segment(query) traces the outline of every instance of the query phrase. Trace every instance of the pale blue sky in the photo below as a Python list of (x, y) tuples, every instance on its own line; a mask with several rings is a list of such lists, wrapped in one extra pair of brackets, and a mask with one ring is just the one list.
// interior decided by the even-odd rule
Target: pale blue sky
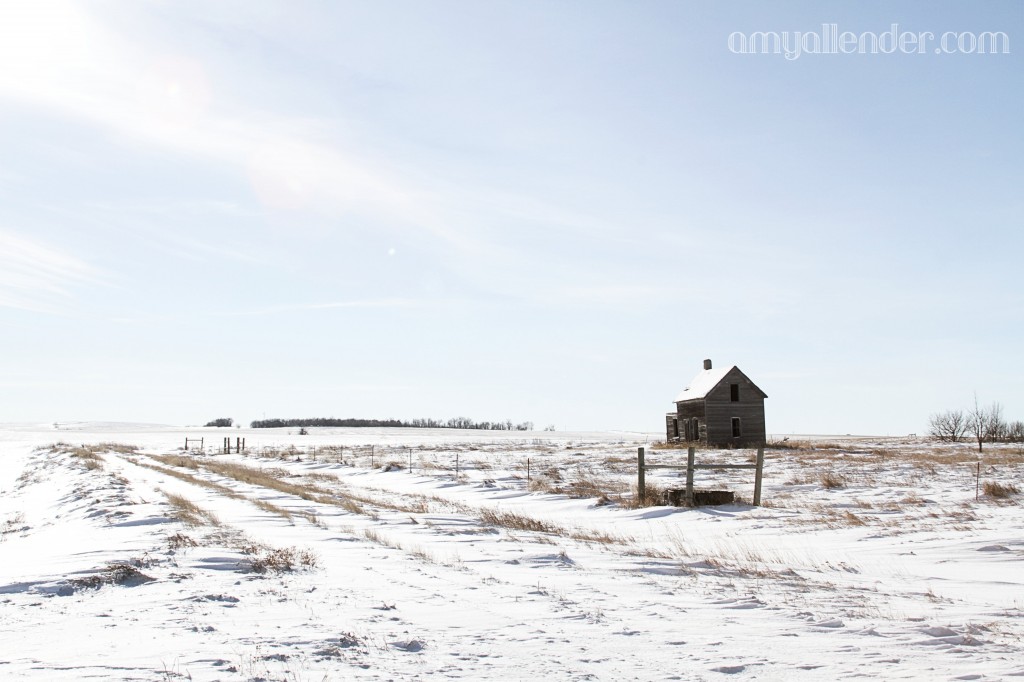
[[(1021, 265), (1024, 8), (1019, 2), (959, 3), (412, 2), (97, 2), (6, 2), (0, 12), (0, 421), (114, 420), (199, 424), (215, 417), (311, 416), (508, 418), (571, 428), (660, 430), (672, 399), (710, 356), (718, 364), (737, 364), (768, 393), (768, 432), (923, 433), (929, 412), (998, 399), (1010, 418), (1024, 419), (1023, 316)], [(727, 48), (731, 32), (817, 31), (832, 22), (842, 31), (1005, 32), (1010, 54), (736, 55)]]

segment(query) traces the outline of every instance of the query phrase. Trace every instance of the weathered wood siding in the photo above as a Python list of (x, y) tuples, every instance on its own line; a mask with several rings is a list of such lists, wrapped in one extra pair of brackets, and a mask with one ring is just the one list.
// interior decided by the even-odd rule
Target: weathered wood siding
[(686, 440), (687, 430), (687, 425), (691, 425), (694, 418), (698, 419), (699, 429), (698, 438), (692, 438), (692, 430), (690, 440), (703, 440), (703, 436), (706, 432), (706, 421), (704, 400), (697, 400), (691, 400), (677, 403), (677, 411), (680, 427), (681, 438)]
[[(764, 411), (764, 398), (760, 390), (739, 371), (735, 369), (728, 373), (719, 385), (707, 394), (705, 401), (705, 411), (708, 428), (707, 443), (713, 445), (726, 445), (745, 446), (763, 444), (766, 438), (766, 429)], [(740, 418), (741, 434), (739, 438), (733, 437), (732, 418)], [(738, 384), (738, 401), (731, 401), (731, 384)]]
[[(676, 403), (680, 437), (686, 440), (688, 432), (693, 440), (698, 440), (709, 445), (745, 447), (764, 444), (766, 437), (766, 428), (764, 410), (764, 395), (739, 369), (733, 369), (723, 379), (705, 398)], [(741, 436), (733, 437), (733, 418), (740, 418)], [(672, 414), (666, 415), (666, 432), (668, 438), (672, 438)], [(696, 439), (692, 438), (692, 424), (695, 417), (699, 426)], [(732, 401), (732, 384), (738, 385), (738, 401)]]

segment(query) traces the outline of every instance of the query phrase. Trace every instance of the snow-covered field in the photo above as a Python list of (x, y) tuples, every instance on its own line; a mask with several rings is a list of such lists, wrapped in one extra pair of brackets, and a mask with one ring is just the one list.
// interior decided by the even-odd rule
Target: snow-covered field
[[(1024, 675), (1024, 495), (976, 497), (976, 453), (969, 447), (880, 439), (850, 439), (766, 451), (763, 507), (631, 508), (636, 449), (648, 439), (638, 434), (478, 432), (366, 429), (217, 430), (105, 424), (0, 426), (0, 679), (279, 680), (455, 678), (466, 679), (1001, 679)], [(979, 481), (1024, 488), (1024, 453), (1019, 446), (985, 447)], [(752, 472), (701, 473), (698, 488), (724, 488), (750, 499)], [(210, 452), (226, 437), (246, 437), (247, 454), (181, 453), (186, 437), (203, 437)], [(701, 453), (701, 461), (748, 463), (751, 451)], [(685, 451), (647, 449), (647, 463), (685, 462)], [(678, 471), (657, 470), (647, 480), (663, 487), (679, 487)]]

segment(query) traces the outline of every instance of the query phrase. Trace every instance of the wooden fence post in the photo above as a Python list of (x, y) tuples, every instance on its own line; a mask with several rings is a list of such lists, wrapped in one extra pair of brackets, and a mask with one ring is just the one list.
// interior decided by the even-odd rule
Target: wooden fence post
[(456, 454), (455, 465), (455, 472), (456, 478), (458, 477), (459, 473), (459, 454), (457, 450)]
[(527, 477), (528, 485), (531, 480), (530, 459), (528, 456), (527, 461)]
[(690, 446), (687, 451), (686, 487), (686, 497), (688, 504), (692, 506), (694, 502), (694, 475), (695, 453), (695, 447)]
[(762, 479), (764, 456), (764, 447), (762, 446), (757, 449), (755, 480), (753, 503), (754, 506), (760, 506), (761, 499)]
[(976, 472), (976, 502), (979, 498), (980, 494), (980, 459), (977, 463)]
[(640, 503), (643, 504), (646, 497), (645, 474), (645, 451), (644, 447), (639, 447), (637, 455), (637, 493)]

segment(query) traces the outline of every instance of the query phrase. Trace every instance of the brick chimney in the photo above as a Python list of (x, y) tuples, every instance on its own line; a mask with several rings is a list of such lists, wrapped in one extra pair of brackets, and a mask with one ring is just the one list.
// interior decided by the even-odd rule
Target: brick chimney
[(704, 370), (708, 370), (712, 369), (712, 363), (711, 359), (705, 359), (703, 362), (703, 366)]

